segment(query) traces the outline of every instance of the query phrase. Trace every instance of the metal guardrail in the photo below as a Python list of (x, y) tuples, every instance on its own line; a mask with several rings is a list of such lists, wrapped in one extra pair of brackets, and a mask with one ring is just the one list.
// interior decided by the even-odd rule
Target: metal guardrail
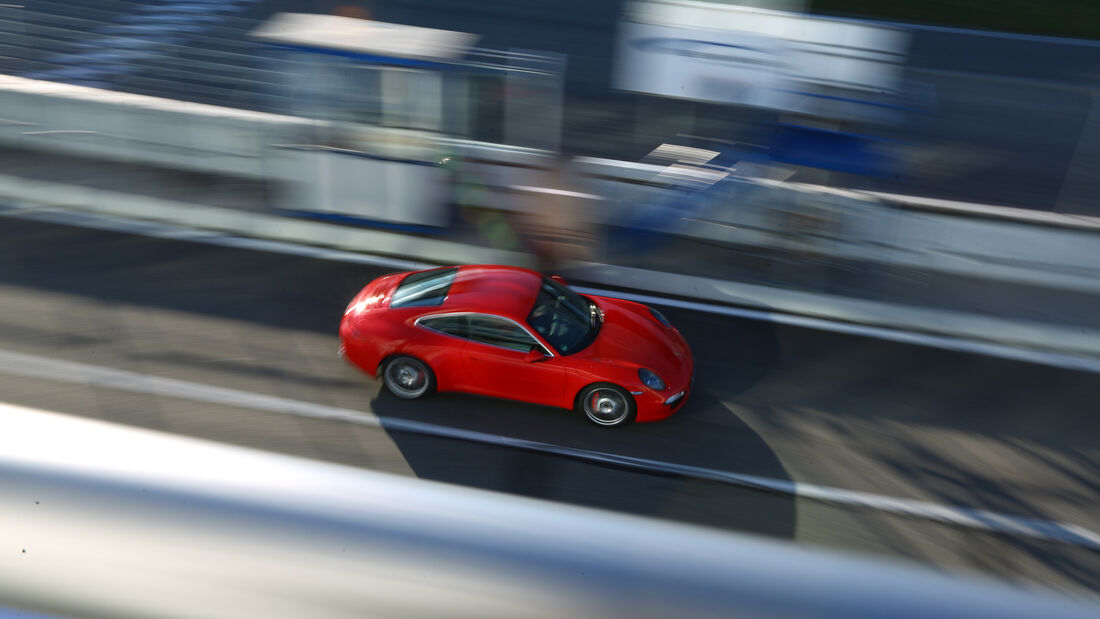
[[(593, 221), (670, 233), (730, 247), (765, 247), (828, 259), (864, 261), (980, 278), (1084, 291), (1100, 290), (1100, 279), (1091, 259), (1100, 244), (1096, 218), (911, 199), (748, 178), (725, 181), (696, 196), (687, 196), (665, 166), (582, 158), (575, 166), (587, 192), (608, 197), (590, 210)], [(253, 178), (283, 188), (288, 181), (286, 154), (275, 145), (308, 143), (313, 135), (332, 130), (327, 123), (223, 107), (214, 107), (0, 75), (0, 97), (5, 109), (0, 141), (16, 147), (119, 161), (147, 162), (174, 169)], [(489, 208), (507, 208), (515, 199), (506, 191), (511, 185), (539, 185), (538, 172), (554, 160), (540, 151), (459, 140), (429, 140), (424, 148), (457, 153), (477, 162), (462, 167), (466, 180), (479, 186)], [(419, 134), (386, 129), (386, 140), (372, 139), (373, 149), (427, 138)], [(312, 202), (304, 201), (288, 210), (307, 210)], [(679, 212), (675, 207), (689, 202), (692, 212)]]
[(0, 525), (8, 549), (0, 555), (0, 605), (70, 617), (407, 617), (845, 617), (995, 617), (999, 619), (1095, 617), (1098, 608), (1071, 599), (871, 559), (832, 554), (774, 541), (399, 477), (214, 444), (9, 405), (0, 405)]

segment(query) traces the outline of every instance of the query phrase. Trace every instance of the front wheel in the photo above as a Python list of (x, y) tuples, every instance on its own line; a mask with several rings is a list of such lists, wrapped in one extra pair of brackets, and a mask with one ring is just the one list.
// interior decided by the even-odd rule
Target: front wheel
[(636, 412), (636, 404), (633, 397), (626, 391), (618, 386), (606, 383), (601, 383), (588, 386), (577, 395), (576, 408), (592, 423), (606, 427), (611, 427), (624, 425), (634, 420)]
[(388, 390), (394, 395), (403, 399), (415, 399), (431, 393), (435, 387), (435, 380), (431, 370), (427, 365), (418, 359), (407, 356), (398, 356), (387, 361), (383, 370), (383, 381)]

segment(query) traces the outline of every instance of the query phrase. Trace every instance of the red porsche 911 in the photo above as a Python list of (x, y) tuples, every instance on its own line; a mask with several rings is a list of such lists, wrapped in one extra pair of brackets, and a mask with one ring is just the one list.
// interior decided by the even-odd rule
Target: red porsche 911
[(692, 354), (683, 337), (659, 311), (631, 301), (576, 293), (559, 280), (530, 270), (504, 266), (477, 265), (442, 268), (383, 276), (370, 283), (349, 303), (340, 326), (341, 355), (368, 374), (381, 377), (385, 385), (396, 397), (412, 399), (437, 391), (459, 391), (579, 410), (593, 423), (603, 426), (618, 426), (634, 421), (655, 421), (669, 416), (682, 406), (690, 394), (694, 368)]

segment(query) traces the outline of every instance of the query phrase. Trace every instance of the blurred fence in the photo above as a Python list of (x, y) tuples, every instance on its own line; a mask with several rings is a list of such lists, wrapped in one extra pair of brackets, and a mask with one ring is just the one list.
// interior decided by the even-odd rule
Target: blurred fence
[(0, 71), (8, 74), (147, 95), (247, 109), (272, 109), (282, 94), (284, 70), (272, 71), (246, 34), (257, 25), (256, 20), (239, 16), (235, 10), (251, 2), (247, 0), (232, 0), (223, 2), (173, 0), (157, 3), (112, 0), (84, 2), (70, 0), (65, 2), (30, 2), (0, 6)]
[[(1099, 74), (1095, 67), (1100, 48), (1085, 42), (911, 27), (912, 40), (903, 75), (922, 111), (898, 129), (900, 170), (882, 179), (832, 173), (828, 182), (835, 185), (1068, 213), (1100, 214), (1100, 205), (1090, 197), (1100, 192)], [(78, 0), (32, 0), (0, 7), (0, 71), (8, 74), (250, 110), (280, 112), (290, 109), (286, 66), (275, 67), (247, 35), (267, 8), (249, 0), (166, 0), (156, 3)], [(732, 140), (743, 139), (745, 120), (761, 118), (738, 108), (614, 93), (609, 76), (590, 78), (565, 92), (563, 149), (571, 154), (637, 160), (663, 142), (674, 142), (684, 133)], [(550, 52), (569, 52), (571, 33), (592, 36), (584, 23), (556, 24), (564, 30), (528, 43)], [(482, 22), (472, 18), (448, 27), (482, 26), (490, 32), (471, 31), (492, 40), (505, 25), (504, 18)], [(429, 4), (402, 7), (395, 15), (412, 23), (429, 22)], [(278, 5), (291, 10), (311, 10), (305, 0)], [(524, 23), (526, 30), (550, 29), (549, 24)], [(575, 57), (566, 70), (571, 74), (592, 67), (577, 67)]]

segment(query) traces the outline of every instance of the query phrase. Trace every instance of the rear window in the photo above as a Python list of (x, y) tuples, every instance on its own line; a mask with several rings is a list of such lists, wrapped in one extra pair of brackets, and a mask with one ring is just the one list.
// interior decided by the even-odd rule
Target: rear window
[(452, 267), (410, 274), (399, 284), (390, 303), (390, 307), (431, 306), (441, 305), (446, 297), (457, 273), (457, 267)]

